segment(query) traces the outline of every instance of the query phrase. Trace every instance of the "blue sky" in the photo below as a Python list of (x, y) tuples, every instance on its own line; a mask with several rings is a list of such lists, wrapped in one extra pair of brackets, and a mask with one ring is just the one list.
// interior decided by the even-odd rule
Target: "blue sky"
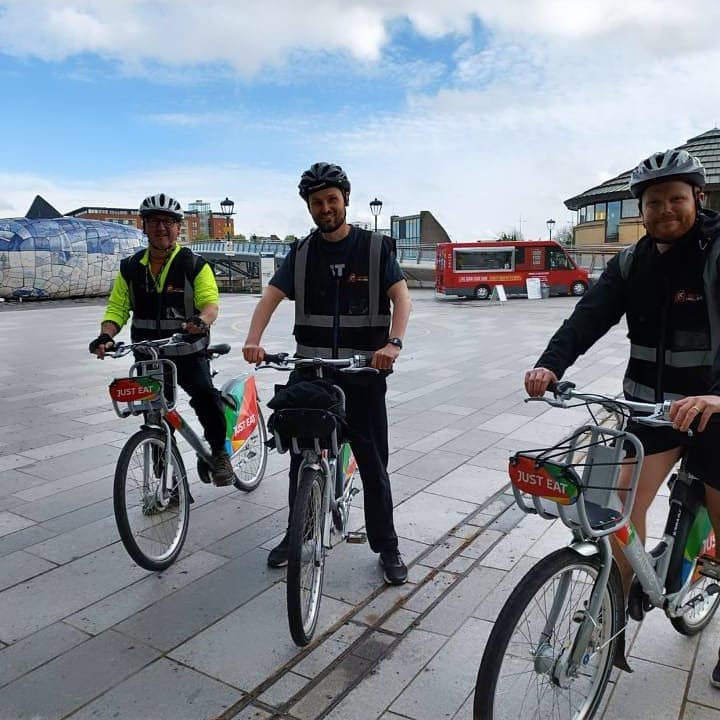
[(720, 123), (719, 84), (708, 81), (720, 60), (714, 30), (720, 17), (716, 3), (694, 0), (680, 5), (673, 0), (583, 0), (447, 1), (440, 6), (429, 0), (316, 0), (310, 5), (287, 0), (244, 1), (80, 0), (0, 0), (0, 65), (2, 161), (0, 168), (0, 217), (23, 215), (37, 192), (64, 212), (83, 205), (136, 206), (145, 194), (163, 191), (176, 195), (184, 204), (200, 198), (216, 206), (227, 195), (236, 200), (236, 229), (247, 234), (300, 234), (309, 230), (309, 217), (295, 191), (300, 172), (317, 159), (342, 163), (352, 180), (351, 220), (370, 220), (368, 201), (377, 195), (384, 203), (380, 225), (389, 225), (389, 216), (430, 209), (457, 241), (488, 238), (519, 226), (527, 237), (545, 236), (545, 219), (556, 218), (556, 230), (572, 218), (562, 201), (627, 168), (655, 150), (676, 145)]

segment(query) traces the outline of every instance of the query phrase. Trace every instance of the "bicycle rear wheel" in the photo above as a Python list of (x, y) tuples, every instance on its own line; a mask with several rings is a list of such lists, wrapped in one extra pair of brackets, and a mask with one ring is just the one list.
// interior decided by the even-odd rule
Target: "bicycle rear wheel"
[(323, 544), (324, 501), (323, 496), (324, 478), (321, 472), (314, 469), (307, 468), (302, 471), (294, 504), (288, 532), (287, 607), (290, 631), (294, 642), (301, 647), (309, 643), (314, 633), (319, 614), (325, 558), (325, 549)]
[(263, 477), (267, 461), (268, 449), (266, 445), (267, 433), (265, 422), (259, 404), (256, 408), (257, 418), (256, 427), (239, 450), (230, 457), (234, 472), (234, 478), (233, 483), (235, 487), (246, 492), (251, 492), (258, 487)]
[[(582, 557), (570, 548), (563, 548), (544, 558), (527, 573), (515, 588), (501, 611), (489, 637), (477, 676), (474, 700), (474, 720), (550, 720), (585, 720), (593, 717), (606, 687), (612, 667), (617, 634), (622, 623), (623, 599), (619, 574), (614, 566), (604, 593), (600, 615), (581, 664), (564, 679), (555, 676), (571, 649), (600, 570), (600, 557)], [(548, 635), (544, 631), (550, 622), (549, 614), (557, 599), (560, 603), (558, 613)], [(565, 588), (564, 597), (560, 596), (563, 584)]]
[(162, 480), (167, 436), (160, 430), (144, 429), (131, 436), (121, 451), (116, 467), (113, 492), (113, 503), (116, 522), (121, 539), (128, 553), (137, 564), (150, 571), (163, 570), (170, 566), (181, 552), (187, 533), (189, 518), (189, 496), (184, 465), (177, 448), (173, 443), (168, 471), (168, 486), (169, 497), (162, 498)]

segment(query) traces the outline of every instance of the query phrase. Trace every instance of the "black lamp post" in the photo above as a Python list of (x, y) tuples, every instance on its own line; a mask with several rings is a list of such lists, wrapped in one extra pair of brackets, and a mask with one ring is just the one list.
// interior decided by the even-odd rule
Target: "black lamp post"
[[(231, 218), (234, 213), (234, 201), (230, 200), (227, 196), (220, 204), (222, 214), (225, 218), (226, 224), (226, 254), (230, 245), (231, 239), (230, 222)], [(228, 259), (228, 280), (229, 290), (232, 291), (232, 260)]]
[(549, 233), (549, 240), (552, 241), (552, 236), (553, 228), (555, 224), (555, 220), (553, 219), (549, 219), (546, 221), (546, 225), (548, 229)]
[(369, 203), (371, 212), (374, 217), (374, 228), (377, 233), (378, 217), (381, 211), (383, 205), (382, 201), (376, 198)]

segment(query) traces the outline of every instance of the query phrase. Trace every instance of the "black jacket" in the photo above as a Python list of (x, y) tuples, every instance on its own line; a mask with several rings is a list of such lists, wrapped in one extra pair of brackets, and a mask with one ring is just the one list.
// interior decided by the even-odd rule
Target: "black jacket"
[(710, 326), (719, 317), (717, 252), (720, 247), (720, 216), (715, 211), (703, 210), (695, 227), (664, 253), (659, 253), (653, 240), (647, 236), (611, 259), (598, 281), (577, 304), (574, 311), (554, 335), (535, 366), (550, 369), (560, 378), (570, 366), (626, 314), (631, 351), (623, 385), (626, 397), (649, 402), (720, 391), (718, 366), (713, 370), (720, 340)]

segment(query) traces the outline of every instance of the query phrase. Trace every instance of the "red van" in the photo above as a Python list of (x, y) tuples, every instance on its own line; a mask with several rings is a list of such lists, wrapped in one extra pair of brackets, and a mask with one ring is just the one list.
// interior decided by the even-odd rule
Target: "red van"
[(542, 284), (548, 286), (551, 294), (582, 296), (588, 286), (588, 271), (578, 267), (559, 243), (549, 241), (509, 241), (438, 244), (436, 252), (436, 290), (437, 294), (488, 299), (496, 285), (502, 285), (507, 296), (527, 294), (525, 281), (529, 278), (539, 278)]

